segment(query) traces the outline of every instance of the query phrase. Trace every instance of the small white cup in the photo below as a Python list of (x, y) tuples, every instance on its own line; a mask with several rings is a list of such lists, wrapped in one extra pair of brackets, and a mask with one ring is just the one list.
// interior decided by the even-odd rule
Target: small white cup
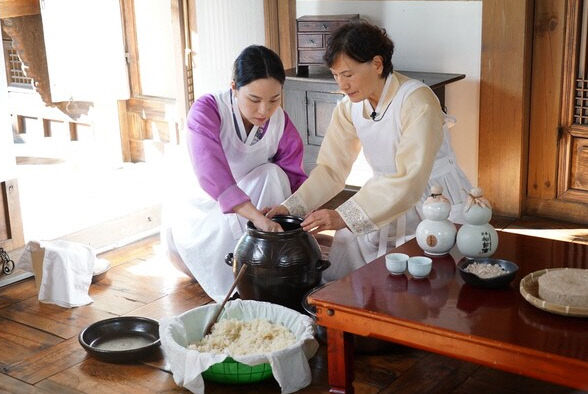
[(386, 263), (386, 267), (389, 272), (394, 275), (400, 275), (404, 273), (406, 269), (407, 265), (407, 261), (410, 257), (408, 255), (401, 253), (390, 253), (385, 256)]
[(424, 256), (415, 256), (408, 258), (408, 271), (413, 277), (418, 278), (423, 278), (429, 275), (432, 267), (432, 259)]

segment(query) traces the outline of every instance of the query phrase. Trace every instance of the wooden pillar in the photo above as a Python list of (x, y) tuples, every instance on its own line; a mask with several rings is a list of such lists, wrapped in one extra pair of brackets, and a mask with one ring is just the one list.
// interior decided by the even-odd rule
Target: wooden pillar
[(77, 125), (76, 123), (72, 122), (68, 122), (68, 126), (69, 134), (70, 141), (76, 141), (78, 140)]
[(265, 45), (271, 49), (278, 53), (286, 70), (295, 66), (295, 32), (296, 10), (295, 0), (264, 0), (265, 40)]
[(483, 0), (480, 99), (479, 158), (479, 172), (478, 185), (484, 189), (485, 196), (492, 202), (494, 214), (519, 218), (523, 210), (527, 172), (531, 53), (533, 18), (533, 0), (512, 1), (508, 0)]
[(279, 38), (278, 4), (278, 0), (264, 0), (264, 13), (265, 35), (265, 46), (271, 49), (279, 54), (280, 47)]
[(31, 15), (36, 15), (40, 14), (40, 7), (39, 0), (0, 0), (0, 17), (4, 18), (8, 18), (24, 16)]
[[(190, 41), (187, 11), (188, 13), (187, 0), (171, 0), (172, 18), (172, 37), (174, 45), (173, 49), (174, 53), (176, 77), (176, 109), (177, 113), (174, 122), (178, 123), (173, 125), (174, 130), (177, 126), (180, 130), (184, 130), (186, 116), (191, 104), (189, 99), (188, 84), (189, 77), (188, 74), (191, 70), (191, 51), (186, 51), (191, 48)], [(170, 135), (176, 132), (171, 129), (172, 125), (170, 123)], [(171, 142), (176, 143), (175, 138)]]
[(279, 54), (286, 69), (295, 67), (296, 63), (296, 33), (295, 29), (296, 23), (296, 1), (294, 0), (278, 1), (278, 22), (280, 51)]

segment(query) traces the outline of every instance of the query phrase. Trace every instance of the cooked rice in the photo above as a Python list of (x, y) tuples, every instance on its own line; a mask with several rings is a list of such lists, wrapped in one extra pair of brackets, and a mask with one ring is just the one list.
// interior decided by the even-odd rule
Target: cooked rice
[(296, 339), (293, 333), (281, 324), (275, 324), (263, 319), (256, 319), (249, 321), (243, 321), (235, 319), (224, 319), (217, 322), (213, 327), (211, 333), (204, 337), (201, 341), (189, 345), (188, 348), (204, 352), (235, 355), (244, 355), (270, 353), (284, 348), (294, 343)]
[(504, 268), (497, 264), (489, 264), (473, 262), (466, 267), (464, 271), (474, 274), (483, 279), (487, 279), (492, 278), (506, 274), (508, 272)]

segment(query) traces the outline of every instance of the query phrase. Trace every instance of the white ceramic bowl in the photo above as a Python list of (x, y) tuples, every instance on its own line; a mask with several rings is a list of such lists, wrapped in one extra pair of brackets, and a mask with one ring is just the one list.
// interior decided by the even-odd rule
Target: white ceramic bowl
[(409, 256), (405, 254), (401, 253), (390, 253), (385, 256), (386, 263), (386, 267), (389, 272), (394, 275), (400, 275), (404, 273), (406, 269)]
[(423, 278), (428, 276), (431, 270), (432, 266), (432, 259), (424, 256), (413, 256), (408, 259), (407, 263), (408, 267), (408, 271), (413, 277), (418, 278)]

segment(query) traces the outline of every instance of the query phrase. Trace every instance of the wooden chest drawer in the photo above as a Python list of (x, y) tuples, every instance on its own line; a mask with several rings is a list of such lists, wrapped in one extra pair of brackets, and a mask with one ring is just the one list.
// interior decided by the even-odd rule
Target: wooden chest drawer
[(346, 14), (344, 15), (319, 15), (303, 16), (297, 19), (296, 27), (297, 31), (297, 73), (300, 75), (308, 75), (308, 66), (323, 66), (323, 58), (330, 35), (341, 26), (349, 22), (359, 20), (359, 14)]
[(347, 20), (342, 20), (338, 21), (298, 21), (298, 32), (333, 32), (339, 27), (347, 22)]
[(298, 64), (323, 64), (323, 56), (326, 50), (306, 50), (304, 51), (298, 51)]
[(322, 48), (325, 46), (323, 40), (324, 35), (320, 34), (299, 34), (297, 38), (298, 38), (298, 48)]

